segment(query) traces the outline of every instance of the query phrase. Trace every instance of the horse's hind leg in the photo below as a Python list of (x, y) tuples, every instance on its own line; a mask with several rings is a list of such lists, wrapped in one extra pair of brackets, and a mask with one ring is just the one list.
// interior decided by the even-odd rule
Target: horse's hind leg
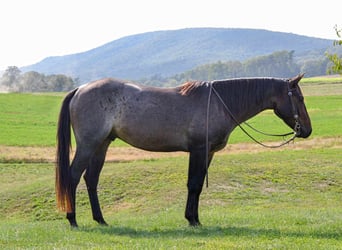
[(67, 213), (67, 219), (68, 219), (71, 226), (76, 227), (77, 227), (76, 216), (76, 190), (80, 180), (81, 176), (86, 168), (88, 167), (91, 157), (92, 156), (94, 151), (90, 148), (84, 148), (80, 146), (76, 148), (76, 151), (75, 156), (73, 160), (70, 168), (70, 172), (71, 180), (70, 185), (71, 203), (72, 211)]
[(99, 179), (99, 176), (103, 166), (105, 159), (106, 154), (108, 147), (111, 142), (111, 140), (107, 139), (96, 151), (92, 158), (84, 176), (84, 179), (86, 183), (88, 192), (89, 198), (91, 205), (93, 217), (94, 220), (103, 225), (107, 225), (103, 217), (100, 206), (97, 191), (97, 187)]

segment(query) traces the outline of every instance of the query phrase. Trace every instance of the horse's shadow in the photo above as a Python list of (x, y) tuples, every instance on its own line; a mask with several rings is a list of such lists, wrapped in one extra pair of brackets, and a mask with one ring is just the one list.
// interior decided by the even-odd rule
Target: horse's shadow
[(203, 238), (208, 237), (223, 237), (227, 236), (246, 237), (256, 237), (279, 238), (283, 237), (296, 238), (305, 238), (328, 239), (342, 240), (342, 231), (331, 231), (327, 232), (317, 231), (306, 232), (294, 231), (290, 231), (275, 229), (254, 228), (244, 227), (238, 227), (202, 226), (193, 228), (191, 227), (183, 227), (171, 229), (156, 228), (148, 230), (146, 229), (136, 229), (131, 227), (119, 226), (108, 226), (88, 227), (80, 227), (78, 230), (91, 233), (97, 232), (103, 234), (122, 236), (127, 236), (133, 238), (154, 238), (159, 237), (179, 239), (190, 237), (199, 237)]

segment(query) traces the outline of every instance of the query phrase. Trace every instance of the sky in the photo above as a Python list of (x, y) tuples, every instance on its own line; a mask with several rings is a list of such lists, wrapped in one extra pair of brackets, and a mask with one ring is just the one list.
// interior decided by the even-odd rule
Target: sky
[(200, 27), (239, 28), (253, 28), (292, 33), (320, 38), (337, 39), (334, 26), (342, 27), (341, 2), (334, 0), (285, 0), (194, 0), (57, 0), (0, 0), (0, 70), (4, 70), (9, 66), (24, 66), (34, 64), (50, 56), (59, 56), (81, 52), (89, 50), (125, 36), (153, 31)]

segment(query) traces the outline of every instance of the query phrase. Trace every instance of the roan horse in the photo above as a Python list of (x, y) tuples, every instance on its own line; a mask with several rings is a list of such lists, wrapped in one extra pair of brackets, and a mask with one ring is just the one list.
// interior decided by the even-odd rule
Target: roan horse
[[(198, 213), (199, 199), (207, 171), (214, 154), (226, 145), (229, 135), (238, 124), (267, 109), (273, 109), (276, 115), (282, 119), (288, 126), (294, 130), (294, 136), (305, 138), (312, 133), (311, 123), (304, 102), (303, 96), (298, 84), (303, 75), (299, 75), (291, 79), (265, 78), (245, 78), (213, 81), (207, 82), (189, 82), (174, 88), (165, 88), (147, 87), (112, 79), (104, 79), (84, 85), (68, 93), (62, 104), (59, 119), (57, 136), (56, 191), (58, 207), (63, 211), (67, 212), (67, 218), (72, 226), (77, 227), (76, 216), (76, 189), (83, 173), (87, 188), (92, 210), (93, 219), (99, 223), (106, 225), (100, 207), (97, 192), (97, 187), (100, 173), (104, 163), (107, 149), (112, 140), (119, 138), (133, 146), (144, 150), (169, 152), (174, 151), (184, 151), (190, 153), (187, 187), (188, 193), (185, 216), (191, 226), (200, 225)], [(71, 133), (71, 125), (76, 139), (76, 151), (71, 166), (69, 160)]]

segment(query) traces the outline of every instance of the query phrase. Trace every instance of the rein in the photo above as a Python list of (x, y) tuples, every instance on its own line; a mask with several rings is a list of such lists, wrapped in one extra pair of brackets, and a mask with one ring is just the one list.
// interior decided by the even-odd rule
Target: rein
[(256, 129), (246, 122), (242, 122), (247, 126), (258, 133), (268, 136), (279, 137), (284, 137), (293, 134), (293, 136), (284, 142), (277, 145), (268, 145), (263, 143), (256, 139), (244, 128), (241, 125), (237, 120), (231, 111), (225, 103), (220, 95), (214, 87), (212, 83), (209, 83), (209, 88), (210, 86), (208, 97), (207, 109), (206, 120), (206, 187), (208, 187), (208, 178), (209, 156), (209, 122), (210, 104), (211, 100), (212, 92), (216, 95), (230, 116), (239, 128), (251, 139), (256, 143), (264, 147), (269, 148), (278, 148), (288, 144), (294, 140), (300, 133), (300, 124), (298, 120), (298, 113), (294, 104), (293, 99), (293, 90), (288, 86), (288, 96), (289, 96), (292, 108), (293, 116), (295, 120), (295, 125), (293, 131), (288, 133), (282, 134), (272, 134), (266, 133)]

